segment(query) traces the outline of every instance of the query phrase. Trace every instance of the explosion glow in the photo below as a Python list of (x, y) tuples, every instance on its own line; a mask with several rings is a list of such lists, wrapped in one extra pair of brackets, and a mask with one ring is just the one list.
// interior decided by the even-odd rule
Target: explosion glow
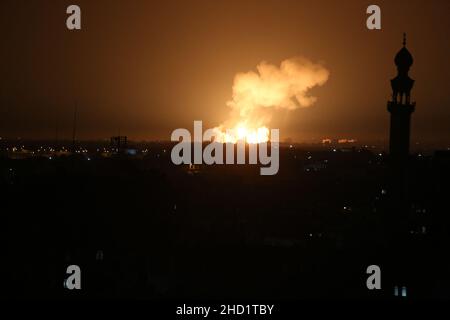
[(239, 73), (235, 76), (233, 88), (233, 98), (227, 104), (232, 110), (230, 119), (214, 129), (216, 136), (215, 140), (224, 143), (235, 143), (240, 140), (244, 140), (248, 143), (263, 143), (269, 141), (269, 131), (268, 126), (275, 111), (280, 109), (291, 110), (312, 105), (316, 101), (315, 97), (307, 95), (308, 90), (315, 86), (323, 85), (328, 79), (330, 72), (320, 64), (313, 63), (307, 59), (299, 57), (285, 60), (281, 63), (280, 67), (263, 62), (257, 66), (257, 72), (252, 71), (245, 73)]
[(248, 128), (244, 123), (240, 123), (234, 128), (223, 131), (219, 128), (215, 128), (216, 137), (215, 141), (223, 143), (237, 143), (237, 141), (242, 140), (248, 143), (263, 143), (269, 141), (269, 129), (265, 126), (257, 128)]

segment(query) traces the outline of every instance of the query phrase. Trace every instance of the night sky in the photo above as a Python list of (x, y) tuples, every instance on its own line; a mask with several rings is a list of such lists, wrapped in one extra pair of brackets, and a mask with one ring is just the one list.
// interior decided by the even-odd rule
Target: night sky
[[(418, 103), (412, 118), (412, 138), (425, 142), (450, 142), (450, 63), (449, 20), (450, 1), (375, 1), (381, 8), (382, 30), (366, 29), (366, 9), (371, 1), (266, 1), (112, 1), (47, 1), (3, 0), (0, 4), (0, 32), (2, 47), (0, 54), (0, 137), (53, 138), (57, 129), (61, 138), (70, 138), (75, 100), (78, 104), (78, 134), (81, 139), (99, 139), (120, 133), (134, 139), (169, 139), (172, 130), (182, 127), (192, 130), (193, 120), (204, 120), (204, 127), (214, 127), (226, 120), (230, 111), (226, 103), (231, 97), (234, 74), (254, 70), (262, 60), (277, 65), (285, 59), (300, 55), (323, 65), (331, 72), (328, 82), (310, 91), (319, 99), (312, 107), (278, 113), (269, 126), (280, 129), (281, 138), (300, 142), (326, 138), (388, 139), (389, 118), (386, 103), (391, 93), (389, 80), (397, 74), (393, 58), (402, 45), (402, 33), (407, 32), (407, 47), (415, 59), (409, 75), (416, 80), (411, 98)], [(66, 7), (71, 4), (80, 5), (82, 12), (82, 31), (69, 31), (66, 27)]]

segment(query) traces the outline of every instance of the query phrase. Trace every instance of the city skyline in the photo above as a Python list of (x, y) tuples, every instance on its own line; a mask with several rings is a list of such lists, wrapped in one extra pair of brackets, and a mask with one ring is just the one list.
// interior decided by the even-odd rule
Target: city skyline
[(0, 186), (2, 218), (2, 271), (5, 276), (0, 299), (70, 302), (77, 309), (80, 301), (139, 301), (153, 317), (158, 308), (164, 315), (208, 317), (215, 314), (290, 318), (286, 312), (312, 307), (316, 315), (327, 303), (370, 303), (373, 310), (441, 302), (449, 299), (450, 189), (450, 109), (448, 52), (449, 1), (383, 1), (373, 6), (361, 1), (273, 0), (108, 1), (8, 1), (2, 2), (0, 34), (5, 44), (0, 52)]

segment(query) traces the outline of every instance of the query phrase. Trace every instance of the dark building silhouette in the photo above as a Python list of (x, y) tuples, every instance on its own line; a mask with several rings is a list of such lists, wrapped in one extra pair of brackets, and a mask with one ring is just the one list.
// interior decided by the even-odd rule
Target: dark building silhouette
[(394, 60), (397, 67), (397, 76), (391, 80), (392, 94), (392, 100), (388, 102), (387, 109), (391, 113), (390, 132), (390, 155), (393, 162), (398, 163), (406, 161), (409, 155), (410, 125), (410, 118), (415, 109), (415, 102), (410, 102), (410, 93), (414, 83), (414, 80), (409, 77), (408, 73), (410, 68), (413, 63), (413, 57), (407, 49), (406, 46), (406, 34), (404, 34), (403, 47), (396, 55)]
[(110, 138), (110, 146), (113, 150), (114, 152), (119, 153), (119, 154), (123, 152), (123, 150), (127, 148), (128, 140), (127, 141), (127, 136), (115, 136)]

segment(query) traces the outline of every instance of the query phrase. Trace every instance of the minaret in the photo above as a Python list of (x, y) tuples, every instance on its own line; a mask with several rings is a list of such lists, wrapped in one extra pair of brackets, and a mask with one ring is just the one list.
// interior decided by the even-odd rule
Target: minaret
[(388, 102), (387, 109), (391, 113), (390, 130), (390, 157), (394, 165), (402, 165), (407, 161), (409, 154), (410, 132), (410, 117), (415, 108), (415, 102), (410, 102), (410, 92), (415, 81), (408, 76), (409, 69), (413, 63), (413, 57), (407, 49), (406, 46), (406, 34), (403, 35), (403, 47), (396, 55), (394, 60), (397, 67), (397, 76), (391, 80), (392, 94), (392, 100)]
[(410, 93), (415, 81), (408, 76), (409, 69), (413, 63), (413, 57), (406, 48), (406, 34), (403, 38), (403, 46), (396, 55), (394, 60), (397, 67), (397, 76), (391, 80), (392, 98), (387, 104), (387, 108), (390, 113), (390, 149), (388, 177), (387, 209), (383, 218), (383, 226), (389, 243), (388, 250), (388, 268), (391, 272), (387, 282), (393, 290), (395, 286), (402, 291), (409, 287), (411, 274), (408, 270), (413, 263), (407, 249), (407, 242), (412, 221), (410, 216), (411, 208), (409, 185), (409, 174), (410, 170), (409, 155), (410, 133), (410, 120), (416, 104), (410, 101)]

